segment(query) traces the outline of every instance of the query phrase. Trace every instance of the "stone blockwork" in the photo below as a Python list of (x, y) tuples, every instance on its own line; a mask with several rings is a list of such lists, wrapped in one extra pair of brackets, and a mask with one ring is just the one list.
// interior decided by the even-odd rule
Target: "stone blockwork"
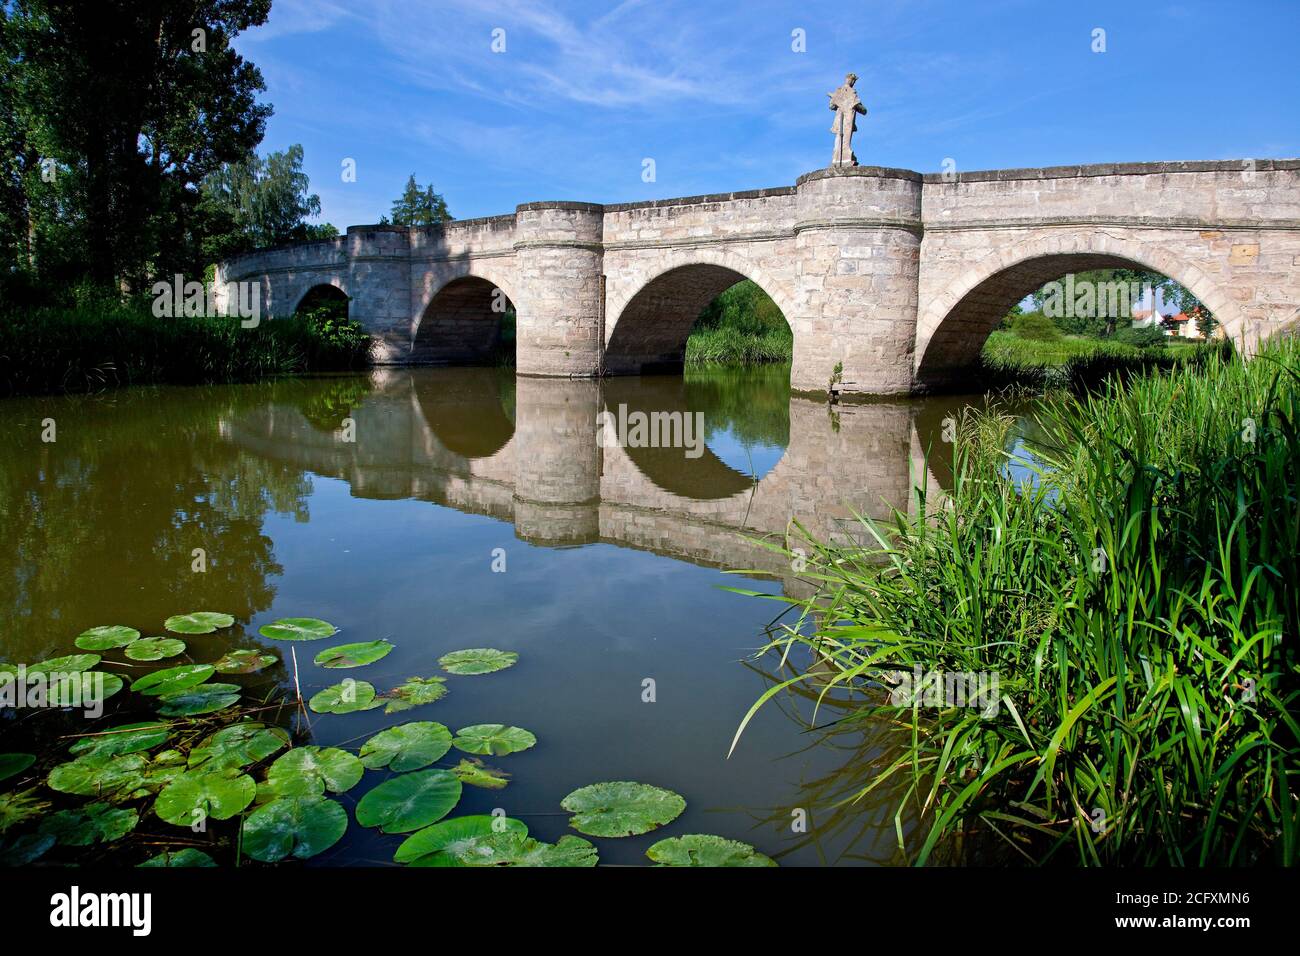
[(1071, 272), (1108, 266), (1143, 267), (1181, 282), (1215, 312), (1227, 334), (1248, 349), (1300, 316), (1300, 160), (1103, 165), (927, 175), (875, 167), (832, 168), (807, 174), (792, 187), (614, 205), (561, 202), (528, 203), (511, 215), (453, 222), (432, 229), (368, 226), (350, 228), (347, 237), (248, 254), (221, 264), (217, 281), (260, 281), (265, 311), (287, 314), (315, 284), (336, 285), (352, 298), (351, 310), (377, 338), (379, 360), (390, 363), (471, 362), (495, 343), (497, 289), (517, 311), (517, 365), (520, 375), (580, 377), (630, 373), (680, 364), (688, 331), (703, 305), (736, 280), (751, 278), (776, 301), (794, 332), (793, 386), (802, 391), (824, 391), (838, 363), (847, 392), (891, 394), (952, 384), (969, 368), (985, 338), (1010, 305), (1045, 282)]

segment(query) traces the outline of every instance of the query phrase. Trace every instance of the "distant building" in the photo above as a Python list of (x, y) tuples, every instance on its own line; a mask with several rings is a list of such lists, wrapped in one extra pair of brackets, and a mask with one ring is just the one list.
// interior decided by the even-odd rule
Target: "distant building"
[(1133, 328), (1141, 328), (1161, 325), (1165, 317), (1155, 308), (1147, 310), (1133, 310), (1131, 314), (1131, 323)]

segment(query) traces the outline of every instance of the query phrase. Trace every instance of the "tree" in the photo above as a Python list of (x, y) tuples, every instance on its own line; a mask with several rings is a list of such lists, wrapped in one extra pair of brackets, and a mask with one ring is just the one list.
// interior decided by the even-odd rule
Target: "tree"
[[(194, 221), (201, 181), (218, 167), (248, 154), (261, 140), (270, 107), (256, 102), (264, 86), (260, 72), (231, 49), (232, 37), (266, 21), (270, 0), (196, 0), (182, 5), (166, 0), (101, 0), (94, 4), (52, 0), (16, 0), (6, 5), (3, 85), (17, 105), (17, 137), (7, 128), (0, 135), (19, 147), (18, 161), (5, 170), (8, 186), (17, 170), (23, 183), (29, 254), (43, 272), (43, 262), (31, 252), (51, 217), (84, 251), (77, 264), (85, 277), (102, 286), (143, 288), (149, 276), (197, 268), (202, 222)], [(33, 157), (54, 182), (34, 183)]]
[(286, 151), (269, 153), (264, 159), (252, 153), (241, 162), (224, 165), (204, 179), (202, 211), (209, 221), (209, 233), (204, 248), (205, 257), (212, 260), (250, 249), (266, 247), (297, 240), (332, 237), (338, 233), (329, 223), (317, 225), (306, 223), (304, 218), (320, 214), (320, 196), (309, 193), (310, 181), (303, 169), (303, 147), (294, 143)]
[[(444, 197), (434, 192), (432, 186), (419, 187), (413, 173), (409, 178), (401, 197), (392, 203), (391, 223), (400, 226), (425, 226), (436, 225), (453, 219), (448, 210)], [(391, 221), (385, 216), (384, 222)]]

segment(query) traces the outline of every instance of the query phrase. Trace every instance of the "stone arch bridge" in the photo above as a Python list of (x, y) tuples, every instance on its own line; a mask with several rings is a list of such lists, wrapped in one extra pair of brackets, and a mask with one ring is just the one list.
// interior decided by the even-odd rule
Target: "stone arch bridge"
[(221, 263), (216, 282), (260, 281), (263, 314), (289, 314), (314, 287), (333, 286), (350, 297), (350, 312), (376, 337), (376, 358), (387, 365), (483, 361), (495, 345), (502, 310), (512, 304), (516, 314), (516, 364), (520, 375), (590, 377), (679, 367), (689, 329), (705, 304), (737, 281), (751, 278), (779, 305), (794, 333), (793, 388), (824, 392), (837, 363), (842, 363), (844, 391), (891, 395), (956, 384), (971, 368), (985, 338), (1017, 300), (1064, 273), (1109, 267), (1141, 267), (1181, 282), (1214, 312), (1226, 334), (1247, 351), (1300, 315), (1300, 159), (1075, 166), (927, 175), (880, 167), (833, 167), (804, 175), (791, 187), (611, 205), (570, 202), (526, 202), (509, 215), (451, 222), (436, 228), (354, 226), (343, 237), (250, 253)]

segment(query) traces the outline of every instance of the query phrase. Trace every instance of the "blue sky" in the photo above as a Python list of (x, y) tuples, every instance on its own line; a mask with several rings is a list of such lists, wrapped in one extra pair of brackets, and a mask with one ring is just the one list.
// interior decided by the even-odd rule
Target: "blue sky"
[[(443, 194), (457, 219), (512, 212), (517, 203), (550, 198), (618, 202), (791, 184), (799, 174), (829, 164), (832, 142), (826, 96), (851, 69), (869, 112), (853, 142), (860, 163), (938, 172), (948, 157), (962, 170), (1111, 161), (1294, 157), (1300, 155), (1299, 2), (1124, 2), (860, 0), (780, 3), (757, 0), (629, 0), (620, 4), (550, 0), (486, 3), (462, 0), (275, 0), (269, 22), (237, 39), (237, 49), (262, 69), (274, 109), (262, 150), (302, 143), (313, 190), (321, 195), (324, 219), (339, 227), (379, 221), (411, 173)], [(341, 181), (343, 159), (356, 159), (357, 182)], [(643, 159), (654, 158), (656, 181), (642, 181)], [(505, 30), (505, 53), (491, 51), (495, 29)], [(1105, 52), (1093, 52), (1093, 30), (1105, 30)], [(806, 52), (792, 50), (794, 30), (805, 30)]]

